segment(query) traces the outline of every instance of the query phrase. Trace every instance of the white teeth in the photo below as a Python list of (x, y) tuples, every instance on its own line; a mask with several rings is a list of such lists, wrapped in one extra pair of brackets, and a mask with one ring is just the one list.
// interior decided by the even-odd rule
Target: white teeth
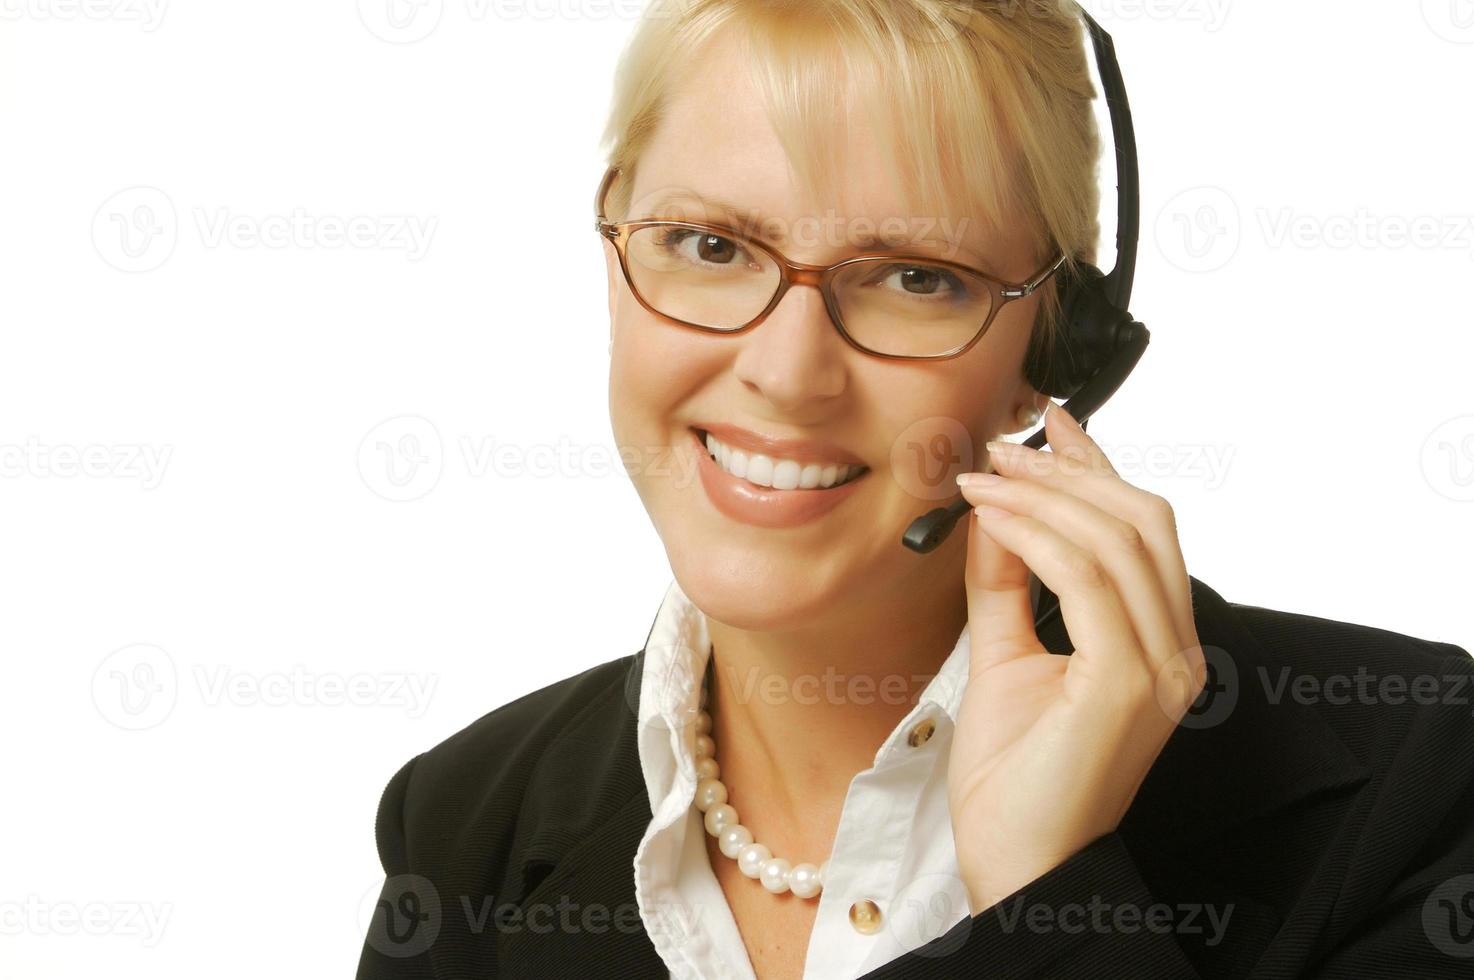
[(749, 457), (747, 465), (746, 480), (761, 486), (773, 486), (773, 460), (767, 456), (756, 454)]
[(705, 434), (706, 449), (724, 471), (758, 485), (782, 490), (828, 488), (844, 483), (859, 473), (863, 468), (852, 464), (837, 464), (801, 463), (795, 460), (771, 457), (760, 454), (750, 454), (723, 444), (710, 433)]

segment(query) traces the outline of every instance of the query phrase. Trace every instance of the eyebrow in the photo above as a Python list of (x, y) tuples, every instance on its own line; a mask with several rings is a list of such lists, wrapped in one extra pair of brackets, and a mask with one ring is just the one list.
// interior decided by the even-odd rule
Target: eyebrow
[[(780, 247), (786, 243), (786, 236), (780, 228), (777, 236), (769, 238), (762, 231), (764, 220), (757, 209), (741, 206), (718, 198), (704, 196), (691, 190), (661, 192), (647, 206), (657, 218), (659, 210), (678, 201), (687, 200), (721, 212), (730, 220), (732, 230), (749, 237)], [(848, 235), (849, 243), (863, 250), (909, 247), (917, 257), (927, 257), (928, 252), (939, 250), (939, 246), (915, 244), (906, 239), (886, 238), (866, 232), (855, 232)], [(964, 254), (963, 262), (995, 278), (1003, 279), (979, 253), (965, 244), (947, 242), (954, 250), (954, 254)], [(932, 258), (945, 258), (938, 254)]]

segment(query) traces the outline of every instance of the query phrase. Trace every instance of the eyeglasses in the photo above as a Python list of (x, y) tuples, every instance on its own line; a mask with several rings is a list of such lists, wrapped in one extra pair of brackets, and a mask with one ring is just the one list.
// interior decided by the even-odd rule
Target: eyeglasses
[(719, 224), (654, 219), (618, 222), (605, 220), (604, 199), (619, 169), (608, 169), (595, 196), (596, 232), (614, 242), (623, 274), (638, 302), (652, 314), (680, 325), (714, 333), (737, 334), (763, 322), (793, 285), (818, 287), (834, 327), (850, 345), (867, 354), (893, 359), (944, 359), (959, 356), (977, 343), (1004, 305), (1032, 294), (1065, 263), (1063, 253), (1025, 283), (1007, 283), (964, 264), (890, 250), (855, 255), (828, 266), (795, 263), (768, 245)]

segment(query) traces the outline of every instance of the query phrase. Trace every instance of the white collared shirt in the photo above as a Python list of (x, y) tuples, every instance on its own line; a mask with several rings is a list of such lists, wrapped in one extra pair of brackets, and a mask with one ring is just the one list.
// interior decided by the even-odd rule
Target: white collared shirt
[[(955, 646), (913, 707), (878, 748), (872, 767), (855, 775), (848, 788), (820, 896), (804, 968), (804, 980), (852, 980), (943, 934), (970, 912), (960, 877), (946, 794), (947, 761), (969, 664), (969, 632), (965, 626)], [(726, 898), (712, 870), (705, 845), (702, 815), (693, 805), (696, 784), (694, 720), (711, 647), (705, 616), (672, 580), (646, 643), (639, 702), (638, 751), (653, 816), (633, 859), (637, 902), (645, 929), (674, 980), (755, 980), (754, 971)], [(868, 900), (880, 909), (880, 927), (868, 935), (851, 923), (851, 906)], [(795, 859), (821, 864), (819, 856)]]

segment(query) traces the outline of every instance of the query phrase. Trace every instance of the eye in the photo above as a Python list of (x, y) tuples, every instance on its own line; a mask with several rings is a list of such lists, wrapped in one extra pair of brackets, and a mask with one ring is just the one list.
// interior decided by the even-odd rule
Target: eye
[(747, 256), (746, 250), (735, 240), (711, 232), (694, 229), (673, 228), (664, 230), (660, 238), (660, 245), (663, 250), (696, 264), (721, 266), (736, 263), (739, 256)]
[(891, 265), (886, 267), (871, 281), (884, 286), (889, 290), (916, 297), (937, 297), (941, 299), (966, 298), (968, 289), (955, 274), (946, 269), (922, 265)]

